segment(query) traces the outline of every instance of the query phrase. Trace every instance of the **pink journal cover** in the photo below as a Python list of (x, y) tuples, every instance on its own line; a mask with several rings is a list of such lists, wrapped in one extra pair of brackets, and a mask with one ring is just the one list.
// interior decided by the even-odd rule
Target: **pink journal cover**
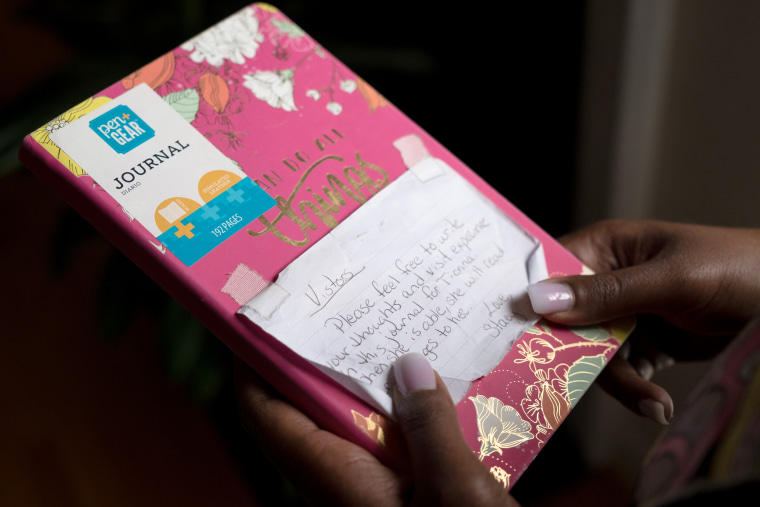
[[(422, 157), (431, 156), (453, 168), (543, 245), (549, 276), (581, 273), (584, 266), (523, 214), (275, 8), (266, 4), (253, 4), (59, 116), (25, 138), (20, 154), (21, 161), (35, 174), (55, 187), (75, 208), (269, 382), (325, 428), (342, 435), (392, 463), (395, 455), (393, 423), (341, 387), (305, 360), (237, 314), (241, 306), (275, 280), (289, 264)], [(73, 160), (57, 147), (48, 136), (144, 82), (277, 202), (275, 207), (228, 236), (221, 244), (191, 263), (181, 261), (152, 233), (123, 210), (120, 205)], [(457, 408), (467, 441), (496, 478), (509, 488), (514, 484), (630, 332), (630, 321), (583, 329), (560, 328), (541, 321), (525, 333), (491, 374), (475, 382)], [(422, 141), (402, 151), (393, 143), (414, 134)]]

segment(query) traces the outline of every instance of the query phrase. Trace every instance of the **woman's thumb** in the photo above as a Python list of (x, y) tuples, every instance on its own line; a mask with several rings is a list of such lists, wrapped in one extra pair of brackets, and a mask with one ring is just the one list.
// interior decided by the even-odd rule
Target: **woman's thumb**
[(672, 283), (667, 273), (653, 273), (652, 266), (642, 265), (594, 275), (564, 277), (546, 280), (528, 287), (528, 293), (533, 309), (536, 313), (556, 322), (571, 325), (583, 325), (594, 324), (625, 316), (643, 313), (659, 313), (673, 305), (678, 285)]
[(424, 504), (457, 505), (458, 500), (470, 505), (494, 505), (493, 500), (504, 501), (508, 498), (506, 493), (477, 458), (464, 439), (455, 407), (444, 383), (422, 354), (410, 353), (400, 358), (394, 365), (396, 388), (394, 394), (394, 405), (396, 417), (408, 450), (414, 477), (416, 499)]
[(410, 454), (414, 470), (429, 470), (439, 467), (442, 461), (454, 459), (456, 454), (472, 454), (464, 440), (454, 404), (443, 382), (422, 354), (410, 353), (400, 358), (394, 365), (397, 391), (394, 400), (395, 412)]

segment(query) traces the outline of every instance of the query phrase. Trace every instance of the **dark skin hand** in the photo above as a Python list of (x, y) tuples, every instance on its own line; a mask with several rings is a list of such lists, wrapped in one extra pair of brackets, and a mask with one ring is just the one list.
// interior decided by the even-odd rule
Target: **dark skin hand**
[(269, 458), (311, 504), (338, 506), (416, 506), (427, 505), (454, 506), (520, 506), (493, 477), (468, 446), (463, 437), (454, 405), (440, 377), (435, 373), (435, 388), (411, 390), (405, 397), (396, 387), (393, 400), (398, 422), (409, 457), (410, 471), (400, 471), (388, 467), (363, 448), (320, 428), (303, 413), (281, 397), (246, 365), (238, 361), (236, 372), (238, 403), (244, 426)]
[[(631, 409), (665, 424), (673, 414), (673, 402), (665, 390), (648, 380), (654, 370), (678, 359), (709, 358), (721, 349), (760, 308), (760, 231), (718, 228), (653, 222), (610, 221), (597, 224), (562, 238), (561, 243), (598, 274), (591, 276), (563, 277), (547, 281), (565, 289), (565, 309), (542, 313), (549, 320), (570, 325), (593, 324), (619, 317), (641, 314), (635, 337), (615, 356), (599, 379), (605, 389)], [(304, 414), (283, 399), (242, 362), (237, 369), (238, 402), (245, 427), (269, 457), (311, 503), (318, 505), (473, 505), (517, 505), (516, 501), (496, 482), (464, 441), (453, 404), (439, 377), (435, 373), (435, 388), (413, 389), (404, 396), (396, 387), (394, 401), (398, 421), (409, 457), (410, 471), (400, 471), (387, 467), (362, 448), (320, 428)]]
[[(562, 237), (559, 241), (597, 274), (590, 276), (575, 276), (547, 280), (570, 288), (570, 308), (543, 315), (547, 320), (570, 325), (594, 324), (625, 316), (640, 314), (637, 330), (619, 354), (615, 356), (599, 378), (601, 386), (632, 410), (664, 423), (673, 416), (673, 401), (665, 390), (649, 380), (653, 372), (678, 360), (708, 359), (718, 353), (760, 309), (760, 230), (723, 228), (649, 221), (605, 221)], [(652, 409), (652, 402), (662, 404), (662, 414)]]

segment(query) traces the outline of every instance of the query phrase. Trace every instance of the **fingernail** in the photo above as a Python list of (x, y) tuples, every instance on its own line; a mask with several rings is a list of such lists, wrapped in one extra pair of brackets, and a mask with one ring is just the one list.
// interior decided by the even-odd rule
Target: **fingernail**
[(655, 372), (655, 368), (653, 364), (649, 359), (640, 356), (634, 358), (629, 361), (636, 371), (639, 376), (646, 380), (650, 380)]
[(528, 295), (534, 312), (540, 315), (551, 314), (571, 309), (574, 304), (574, 295), (569, 285), (560, 283), (545, 282), (527, 286)]
[(393, 368), (397, 386), (402, 394), (405, 395), (414, 391), (424, 389), (436, 389), (436, 380), (434, 372), (424, 355), (417, 353), (410, 353), (403, 356), (396, 361)]
[(665, 414), (665, 409), (662, 403), (651, 399), (641, 399), (638, 404), (639, 409), (644, 416), (662, 425), (668, 425), (669, 421)]
[(631, 348), (631, 342), (629, 341), (625, 341), (621, 347), (619, 349), (617, 353), (622, 359), (627, 360), (629, 359)]
[(675, 364), (674, 358), (669, 355), (662, 353), (657, 355), (655, 362), (655, 370), (659, 370), (671, 367)]

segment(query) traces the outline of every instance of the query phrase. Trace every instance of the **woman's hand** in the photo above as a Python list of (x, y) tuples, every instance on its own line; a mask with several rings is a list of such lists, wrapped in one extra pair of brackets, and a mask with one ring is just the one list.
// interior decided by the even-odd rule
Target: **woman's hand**
[(390, 506), (413, 505), (469, 506), (518, 505), (477, 458), (464, 440), (454, 405), (445, 386), (424, 357), (418, 354), (408, 354), (393, 364), (397, 384), (394, 394), (394, 405), (398, 423), (409, 457), (409, 470), (405, 472), (389, 468), (364, 449), (336, 435), (321, 429), (303, 413), (283, 399), (249, 368), (238, 360), (236, 379), (239, 407), (244, 426), (270, 459), (311, 504), (340, 505)]
[(600, 378), (601, 385), (631, 409), (664, 424), (673, 414), (673, 402), (665, 390), (648, 381), (655, 369), (672, 364), (674, 359), (697, 359), (714, 356), (760, 309), (760, 230), (736, 229), (646, 221), (606, 221), (578, 231), (563, 238), (559, 241), (597, 274), (589, 276), (577, 276), (552, 279), (529, 287), (529, 294), (535, 311), (551, 321), (571, 325), (593, 324), (624, 316), (642, 314), (635, 336), (610, 363)]

